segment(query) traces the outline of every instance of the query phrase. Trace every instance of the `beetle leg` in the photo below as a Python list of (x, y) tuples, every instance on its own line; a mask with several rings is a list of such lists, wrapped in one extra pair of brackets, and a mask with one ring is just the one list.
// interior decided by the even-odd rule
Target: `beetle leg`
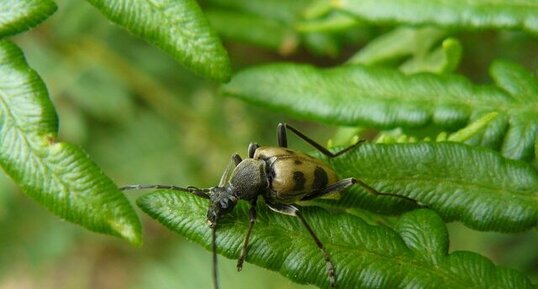
[(336, 289), (336, 274), (335, 267), (332, 261), (331, 257), (324, 247), (323, 243), (319, 239), (315, 233), (301, 213), (297, 209), (296, 215), (301, 221), (308, 231), (311, 236), (314, 240), (317, 246), (323, 253), (326, 265), (326, 268), (329, 280), (330, 288), (332, 289)]
[(244, 239), (242, 248), (237, 264), (237, 270), (241, 272), (243, 265), (244, 261), (247, 255), (249, 239), (255, 222), (256, 220), (256, 213), (257, 215), (256, 206), (256, 199), (254, 199), (251, 203), (250, 209), (249, 212), (249, 217), (250, 217), (248, 229)]
[(248, 156), (249, 158), (253, 158), (255, 153), (256, 149), (260, 147), (259, 146), (257, 143), (250, 143), (248, 147)]
[(353, 183), (351, 184), (356, 184), (360, 186), (366, 190), (368, 192), (375, 195), (386, 196), (390, 196), (399, 198), (407, 200), (411, 202), (420, 207), (424, 207), (417, 200), (410, 198), (409, 197), (396, 194), (388, 193), (383, 193), (378, 191), (362, 181), (358, 179), (352, 178), (347, 178)]
[(360, 140), (356, 143), (347, 147), (344, 149), (336, 153), (331, 152), (326, 148), (315, 141), (311, 139), (296, 129), (288, 124), (284, 123), (280, 123), (277, 127), (277, 135), (278, 143), (280, 147), (287, 147), (287, 137), (286, 128), (294, 133), (300, 138), (315, 148), (320, 152), (329, 158), (333, 158), (338, 156), (356, 147), (364, 142), (366, 140)]
[(322, 189), (315, 191), (301, 199), (303, 201), (311, 200), (322, 196), (330, 193), (342, 191), (354, 184), (355, 179), (351, 178), (347, 178), (341, 180)]
[(278, 146), (281, 147), (287, 148), (287, 134), (286, 130), (287, 124), (283, 123), (279, 123), (277, 127), (277, 136)]
[(268, 202), (266, 201), (267, 206), (273, 211), (287, 215), (298, 217), (301, 222), (305, 227), (311, 236), (314, 240), (317, 246), (322, 253), (325, 261), (330, 287), (332, 289), (336, 289), (336, 273), (334, 264), (330, 255), (325, 248), (323, 244), (317, 236), (312, 228), (300, 212), (295, 206)]
[(359, 139), (357, 142), (341, 150), (334, 154), (333, 154), (334, 156), (332, 157), (336, 157), (341, 155), (359, 146), (365, 142), (367, 140), (363, 139)]
[(234, 161), (236, 167), (242, 160), (242, 159), (240, 155), (238, 154), (233, 154), (232, 157), (233, 162)]
[(136, 184), (134, 185), (130, 185), (119, 188), (120, 190), (124, 191), (131, 190), (154, 189), (162, 189), (178, 191), (187, 192), (192, 193), (200, 197), (208, 199), (210, 195), (206, 194), (211, 191), (210, 190), (209, 188), (199, 188), (192, 186), (185, 187), (187, 188), (171, 185), (159, 185), (161, 184), (153, 185), (140, 184)]
[(359, 185), (363, 188), (369, 193), (376, 195), (385, 196), (391, 196), (396, 197), (410, 201), (414, 203), (419, 206), (421, 205), (415, 200), (411, 198), (404, 196), (395, 194), (387, 193), (382, 193), (371, 187), (362, 181), (358, 179), (354, 178), (346, 178), (326, 187), (326, 188), (316, 191), (312, 194), (305, 197), (300, 200), (311, 200), (332, 192), (338, 192), (344, 190), (349, 187), (355, 184)]

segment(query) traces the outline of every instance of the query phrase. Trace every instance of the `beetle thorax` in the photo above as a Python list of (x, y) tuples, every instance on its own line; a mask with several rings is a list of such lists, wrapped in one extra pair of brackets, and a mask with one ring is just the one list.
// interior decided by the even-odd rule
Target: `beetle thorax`
[(236, 167), (229, 182), (229, 185), (234, 193), (239, 199), (248, 200), (252, 200), (264, 192), (268, 188), (268, 184), (265, 161), (253, 159), (243, 159)]

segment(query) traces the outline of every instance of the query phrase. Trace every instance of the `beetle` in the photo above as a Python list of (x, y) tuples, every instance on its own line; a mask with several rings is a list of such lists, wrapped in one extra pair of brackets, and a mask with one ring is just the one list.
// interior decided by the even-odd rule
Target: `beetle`
[(250, 202), (249, 223), (237, 264), (237, 268), (240, 272), (248, 252), (248, 245), (252, 230), (256, 220), (256, 209), (258, 197), (262, 197), (266, 205), (273, 211), (287, 215), (297, 217), (306, 229), (323, 255), (326, 264), (328, 280), (331, 289), (335, 289), (337, 285), (337, 278), (334, 264), (330, 255), (319, 238), (294, 203), (301, 201), (307, 201), (333, 193), (342, 191), (356, 183), (370, 193), (377, 195), (386, 195), (408, 199), (403, 196), (379, 192), (357, 178), (340, 178), (329, 164), (299, 151), (288, 148), (287, 141), (287, 131), (289, 130), (328, 158), (335, 158), (358, 146), (362, 140), (336, 153), (330, 151), (288, 124), (280, 123), (277, 127), (277, 135), (278, 147), (264, 147), (252, 142), (248, 147), (248, 158), (243, 159), (237, 154), (232, 155), (231, 160), (224, 172), (217, 187), (199, 188), (193, 186), (183, 187), (168, 185), (131, 185), (120, 188), (122, 190), (147, 189), (167, 189), (192, 193), (200, 197), (209, 199), (209, 207), (207, 213), (207, 222), (212, 231), (213, 275), (214, 288), (218, 289), (216, 243), (216, 229), (220, 218), (234, 208), (240, 199)]

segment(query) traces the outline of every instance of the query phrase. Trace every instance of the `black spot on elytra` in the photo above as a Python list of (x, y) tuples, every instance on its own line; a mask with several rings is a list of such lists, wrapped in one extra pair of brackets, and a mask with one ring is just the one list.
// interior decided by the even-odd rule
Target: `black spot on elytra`
[(328, 183), (328, 177), (326, 171), (322, 168), (318, 166), (317, 166), (314, 172), (314, 180), (312, 185), (312, 189), (315, 190), (321, 189), (326, 187)]
[(295, 154), (295, 152), (291, 150), (284, 150), (289, 154)]
[(295, 161), (294, 159), (294, 164), (297, 165), (303, 164), (301, 163), (303, 162), (297, 159)]
[(304, 174), (304, 173), (297, 171), (296, 170), (293, 174), (293, 179), (295, 184), (293, 190), (296, 191), (300, 191), (304, 190), (305, 181), (306, 181)]

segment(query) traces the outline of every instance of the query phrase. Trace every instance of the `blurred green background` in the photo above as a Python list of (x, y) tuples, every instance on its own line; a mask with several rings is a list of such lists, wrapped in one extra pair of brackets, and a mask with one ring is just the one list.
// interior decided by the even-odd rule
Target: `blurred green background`
[[(216, 183), (231, 154), (235, 152), (245, 155), (248, 143), (275, 144), (275, 124), (283, 121), (293, 123), (315, 139), (325, 144), (337, 128), (295, 121), (283, 115), (219, 96), (217, 84), (202, 79), (185, 70), (169, 56), (112, 24), (84, 1), (56, 1), (60, 9), (42, 25), (13, 39), (24, 51), (30, 65), (36, 69), (46, 83), (60, 118), (60, 139), (82, 146), (117, 184), (146, 183), (211, 186)], [(210, 253), (166, 229), (140, 213), (144, 226), (144, 247), (135, 248), (117, 239), (92, 233), (75, 225), (60, 220), (24, 195), (7, 177), (0, 175), (0, 224), (3, 233), (0, 237), (0, 289), (17, 288), (116, 288), (175, 288), (211, 288), (211, 270)], [(221, 31), (235, 69), (269, 62), (284, 61), (305, 62), (326, 66), (342, 63), (366, 42), (391, 28), (363, 25), (351, 33), (302, 35), (301, 44), (292, 51), (254, 45), (226, 38), (226, 31)], [(469, 230), (459, 224), (449, 224), (452, 250), (471, 250), (487, 256), (496, 263), (522, 271), (538, 282), (538, 235), (535, 231), (519, 234), (482, 233)], [(498, 57), (514, 61), (535, 70), (538, 65), (536, 40), (522, 33), (512, 32), (476, 32), (458, 35), (464, 46), (464, 55), (460, 72), (478, 82), (488, 82), (487, 68), (493, 59)], [(235, 288), (254, 283), (253, 288), (313, 288), (292, 283), (278, 274), (247, 264), (242, 273), (235, 272), (235, 262), (220, 257), (221, 288)], [(204, 8), (210, 8), (222, 1), (202, 2)], [(304, 144), (292, 140), (293, 147), (304, 148)], [(133, 200), (141, 193), (134, 193), (128, 197)]]

